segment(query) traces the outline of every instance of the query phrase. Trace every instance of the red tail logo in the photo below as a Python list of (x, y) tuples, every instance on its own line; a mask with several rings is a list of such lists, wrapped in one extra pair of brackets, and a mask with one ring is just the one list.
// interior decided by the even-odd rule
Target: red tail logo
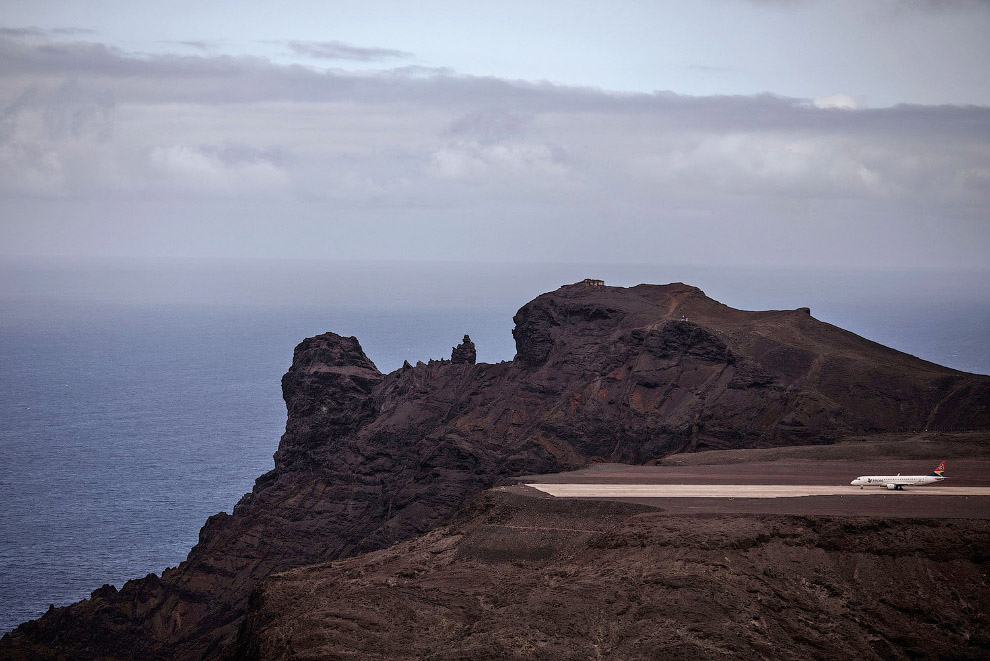
[(943, 460), (934, 471), (935, 474), (941, 475), (945, 470), (945, 463)]

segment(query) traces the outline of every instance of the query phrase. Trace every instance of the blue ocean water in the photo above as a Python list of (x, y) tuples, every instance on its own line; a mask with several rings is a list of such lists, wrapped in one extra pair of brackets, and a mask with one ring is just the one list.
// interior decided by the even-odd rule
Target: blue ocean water
[[(710, 296), (745, 310), (811, 305), (813, 316), (920, 357), (967, 371), (990, 373), (990, 314), (984, 282), (961, 276), (952, 296), (928, 277), (875, 279), (865, 291), (860, 276), (830, 277), (826, 289), (815, 274), (802, 280), (749, 273), (745, 279), (704, 272), (683, 279), (655, 268), (637, 271), (561, 267), (551, 272), (518, 269), (458, 278), (443, 269), (428, 284), (409, 277), (401, 290), (369, 285), (362, 297), (386, 292), (394, 298), (375, 308), (328, 304), (215, 304), (144, 303), (126, 291), (107, 304), (98, 296), (51, 297), (36, 294), (17, 272), (6, 277), (16, 295), (0, 296), (0, 534), (0, 633), (42, 614), (49, 604), (63, 605), (78, 601), (106, 582), (120, 587), (125, 581), (178, 564), (194, 544), (207, 516), (230, 509), (258, 476), (268, 470), (286, 419), (279, 380), (291, 362), (293, 347), (304, 338), (329, 330), (358, 337), (370, 358), (386, 373), (409, 361), (446, 357), (466, 332), (477, 344), (480, 361), (494, 362), (513, 358), (512, 315), (522, 301), (580, 276), (604, 274), (611, 285), (684, 279), (702, 286)], [(423, 301), (442, 297), (439, 282), (455, 281), (465, 293), (453, 304), (431, 307)], [(313, 291), (347, 290), (331, 274), (312, 286)], [(70, 275), (58, 275), (57, 290), (72, 286)], [(477, 298), (488, 300), (487, 307), (466, 304)], [(173, 298), (190, 297), (191, 285)], [(269, 296), (282, 299), (289, 286)]]
[(272, 457), (286, 421), (279, 380), (290, 364), (294, 345), (305, 337), (329, 330), (355, 336), (383, 372), (397, 369), (402, 362), (449, 357), (451, 347), (468, 332), (479, 348), (479, 358), (490, 362), (512, 358), (511, 312), (466, 310), (384, 310), (251, 307), (32, 304), (0, 302), (0, 562), (0, 633), (41, 615), (51, 602), (61, 606), (84, 598), (104, 583), (116, 584), (179, 564), (194, 544), (207, 516), (231, 508), (257, 477), (273, 467)]

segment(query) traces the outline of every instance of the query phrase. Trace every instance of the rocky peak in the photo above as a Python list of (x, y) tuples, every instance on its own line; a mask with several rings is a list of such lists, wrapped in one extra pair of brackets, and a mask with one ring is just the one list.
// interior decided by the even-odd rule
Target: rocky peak
[(476, 348), (474, 344), (471, 340), (468, 334), (465, 334), (461, 343), (452, 349), (451, 358), (451, 363), (456, 364), (476, 364)]
[(557, 358), (566, 362), (571, 357), (579, 356), (593, 344), (600, 348), (610, 343), (610, 335), (616, 331), (648, 326), (674, 317), (675, 310), (679, 311), (683, 305), (693, 303), (714, 304), (700, 289), (680, 283), (665, 285), (640, 285), (631, 288), (606, 287), (602, 281), (589, 279), (569, 285), (564, 285), (557, 290), (540, 296), (522, 307), (513, 318), (515, 325), (513, 332), (517, 350), (516, 359), (526, 366), (543, 366), (555, 352)]
[[(385, 377), (365, 354), (356, 337), (344, 337), (330, 332), (303, 340), (295, 349), (292, 364), (282, 379), (282, 390), (288, 413), (286, 429), (275, 457), (278, 468), (290, 468), (307, 454), (306, 449), (352, 433), (376, 415), (370, 392)], [(313, 433), (321, 429), (326, 430), (325, 434)]]

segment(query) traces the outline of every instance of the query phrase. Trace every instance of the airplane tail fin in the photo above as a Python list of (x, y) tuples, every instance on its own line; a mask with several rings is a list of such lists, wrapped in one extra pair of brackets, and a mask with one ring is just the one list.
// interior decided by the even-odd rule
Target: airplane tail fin
[(945, 461), (942, 461), (934, 471), (931, 475), (938, 477), (942, 477), (945, 470)]

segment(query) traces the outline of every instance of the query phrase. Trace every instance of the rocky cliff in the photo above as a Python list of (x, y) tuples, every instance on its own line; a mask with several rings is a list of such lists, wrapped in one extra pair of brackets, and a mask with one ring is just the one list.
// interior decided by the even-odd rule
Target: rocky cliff
[(425, 532), (448, 520), (466, 500), (505, 476), (561, 470), (600, 460), (647, 463), (673, 453), (703, 449), (824, 443), (851, 433), (929, 429), (953, 430), (990, 428), (990, 378), (950, 370), (881, 346), (813, 318), (808, 310), (749, 312), (732, 309), (683, 284), (621, 288), (576, 284), (539, 296), (515, 315), (516, 359), (496, 365), (438, 360), (382, 375), (354, 339), (329, 333), (302, 341), (281, 384), (289, 415), (272, 471), (262, 476), (232, 511), (209, 518), (187, 560), (178, 567), (125, 584), (120, 591), (106, 585), (82, 603), (52, 610), (37, 621), (26, 623), (0, 641), (2, 658), (217, 658), (235, 638), (253, 588), (272, 573), (382, 548)]
[(758, 515), (674, 515), (628, 503), (543, 499), (489, 491), (466, 507), (452, 524), (387, 549), (354, 558), (304, 567), (273, 577), (255, 592), (235, 650), (244, 661), (332, 658), (445, 659), (852, 659), (985, 659), (990, 651), (990, 582), (987, 577), (990, 521)]

